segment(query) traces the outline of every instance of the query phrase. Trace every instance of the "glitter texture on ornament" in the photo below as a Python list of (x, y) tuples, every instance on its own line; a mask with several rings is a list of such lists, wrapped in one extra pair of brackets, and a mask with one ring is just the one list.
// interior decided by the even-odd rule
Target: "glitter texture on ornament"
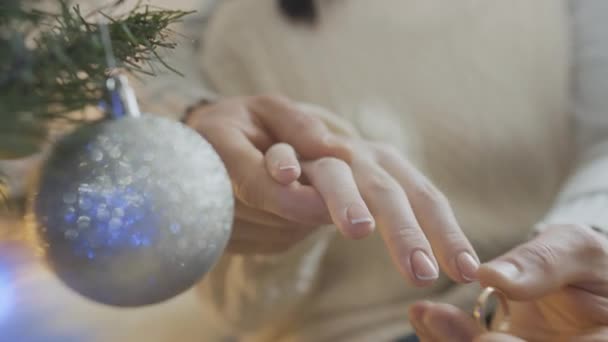
[(135, 306), (153, 304), (166, 300), (190, 288), (208, 271), (221, 255), (230, 235), (234, 206), (231, 184), (223, 163), (211, 146), (194, 131), (178, 123), (155, 116), (121, 118), (83, 127), (57, 143), (41, 174), (38, 191), (33, 197), (33, 210), (39, 226), (39, 237), (44, 244), (48, 263), (64, 283), (86, 297), (102, 303), (120, 306)]

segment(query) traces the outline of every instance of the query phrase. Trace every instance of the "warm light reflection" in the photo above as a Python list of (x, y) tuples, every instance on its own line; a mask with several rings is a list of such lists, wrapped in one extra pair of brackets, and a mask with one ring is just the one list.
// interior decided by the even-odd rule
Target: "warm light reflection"
[(6, 266), (2, 265), (2, 262), (0, 260), (0, 326), (2, 326), (7, 319), (14, 304), (14, 291), (10, 275), (10, 271), (6, 269)]

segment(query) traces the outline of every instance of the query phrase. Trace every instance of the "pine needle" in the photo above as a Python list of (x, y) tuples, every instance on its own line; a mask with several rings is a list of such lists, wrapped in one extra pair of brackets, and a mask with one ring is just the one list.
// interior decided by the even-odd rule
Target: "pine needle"
[[(70, 6), (66, 0), (57, 0), (61, 9), (56, 13), (28, 9), (18, 0), (1, 0), (0, 9), (0, 85), (0, 158), (21, 158), (33, 153), (31, 142), (43, 142), (48, 132), (44, 129), (50, 121), (64, 119), (69, 112), (97, 105), (106, 97), (105, 84), (107, 73), (105, 52), (96, 23), (90, 20), (98, 13), (83, 14), (78, 5)], [(155, 75), (151, 62), (158, 62), (164, 67), (179, 74), (179, 71), (167, 64), (160, 56), (159, 50), (175, 49), (176, 43), (168, 41), (171, 32), (169, 26), (180, 21), (191, 12), (157, 9), (139, 4), (128, 13), (118, 18), (109, 18), (108, 27), (118, 67), (135, 74)], [(8, 133), (13, 137), (18, 136), (29, 145), (20, 148), (14, 141), (2, 140)], [(110, 10), (123, 2), (119, 0), (99, 9), (99, 12)]]

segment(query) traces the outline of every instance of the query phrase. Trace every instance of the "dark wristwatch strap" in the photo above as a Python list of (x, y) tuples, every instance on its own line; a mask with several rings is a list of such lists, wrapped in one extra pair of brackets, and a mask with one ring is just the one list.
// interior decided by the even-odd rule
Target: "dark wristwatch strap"
[(185, 109), (184, 114), (181, 119), (180, 121), (185, 124), (187, 123), (191, 116), (195, 111), (201, 107), (209, 105), (213, 103), (213, 101), (209, 99), (202, 99), (189, 106)]

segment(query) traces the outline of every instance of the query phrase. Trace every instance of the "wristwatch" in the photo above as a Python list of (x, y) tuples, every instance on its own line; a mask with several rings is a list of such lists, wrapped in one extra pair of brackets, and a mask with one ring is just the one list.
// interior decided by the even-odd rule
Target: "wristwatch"
[(198, 109), (205, 106), (213, 104), (214, 102), (213, 100), (206, 98), (204, 98), (191, 105), (186, 108), (182, 117), (179, 121), (186, 125), (188, 121), (194, 112)]

